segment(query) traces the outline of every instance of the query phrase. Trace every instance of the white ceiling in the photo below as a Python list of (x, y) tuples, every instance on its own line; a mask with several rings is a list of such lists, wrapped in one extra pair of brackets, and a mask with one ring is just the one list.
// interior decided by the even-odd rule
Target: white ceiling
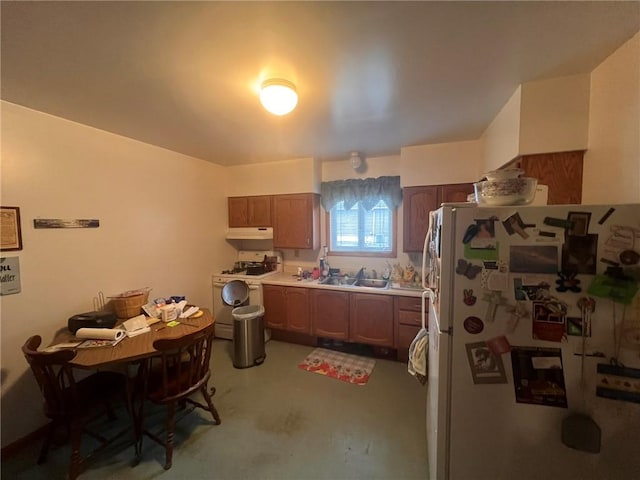
[[(346, 159), (353, 149), (369, 157), (399, 153), (401, 146), (477, 139), (520, 83), (590, 71), (640, 29), (640, 2), (135, 2), (1, 2), (1, 97), (5, 100), (216, 163), (228, 165), (307, 157), (325, 160)], [(296, 83), (300, 99), (296, 110), (286, 117), (276, 117), (263, 110), (256, 95), (260, 80), (272, 76), (285, 77)]]

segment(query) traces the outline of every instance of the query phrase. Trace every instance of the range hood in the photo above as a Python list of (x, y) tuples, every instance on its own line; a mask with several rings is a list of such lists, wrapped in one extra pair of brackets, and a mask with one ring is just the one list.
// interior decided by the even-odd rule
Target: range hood
[(228, 228), (226, 238), (229, 239), (245, 239), (262, 240), (273, 239), (273, 227), (244, 227), (240, 228)]

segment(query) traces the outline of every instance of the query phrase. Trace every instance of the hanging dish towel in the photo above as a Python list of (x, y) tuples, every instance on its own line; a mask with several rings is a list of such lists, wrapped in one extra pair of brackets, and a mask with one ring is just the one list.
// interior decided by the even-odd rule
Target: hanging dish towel
[(408, 372), (415, 377), (422, 385), (426, 384), (428, 376), (427, 369), (427, 360), (429, 344), (428, 341), (428, 332), (425, 328), (421, 328), (409, 347)]

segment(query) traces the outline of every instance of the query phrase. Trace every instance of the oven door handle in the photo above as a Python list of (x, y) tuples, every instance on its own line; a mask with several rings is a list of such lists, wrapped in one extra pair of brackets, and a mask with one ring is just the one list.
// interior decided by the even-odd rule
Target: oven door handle
[[(256, 284), (248, 284), (248, 288), (251, 290), (258, 290), (260, 287), (260, 285)], [(213, 282), (213, 286), (216, 287), (223, 287), (229, 282)]]

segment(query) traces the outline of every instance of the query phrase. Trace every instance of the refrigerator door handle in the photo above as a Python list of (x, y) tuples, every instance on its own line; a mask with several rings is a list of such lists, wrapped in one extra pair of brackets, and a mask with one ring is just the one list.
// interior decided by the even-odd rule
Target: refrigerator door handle
[[(426, 309), (425, 300), (428, 295), (432, 305), (435, 298), (435, 293), (432, 289), (428, 289), (422, 292), (422, 327), (425, 328), (426, 322)], [(434, 330), (442, 334), (453, 334), (453, 327), (451, 326), (444, 330), (440, 326), (438, 315), (436, 315), (434, 310), (434, 315), (429, 315), (429, 321), (433, 323)]]
[[(435, 297), (435, 293), (431, 288), (427, 288), (422, 292), (421, 299), (421, 323), (423, 328), (428, 330), (426, 322), (426, 313), (427, 309), (426, 298), (429, 297), (429, 301), (433, 304)], [(435, 315), (434, 315), (436, 326), (439, 331), (440, 329), (439, 324)]]

